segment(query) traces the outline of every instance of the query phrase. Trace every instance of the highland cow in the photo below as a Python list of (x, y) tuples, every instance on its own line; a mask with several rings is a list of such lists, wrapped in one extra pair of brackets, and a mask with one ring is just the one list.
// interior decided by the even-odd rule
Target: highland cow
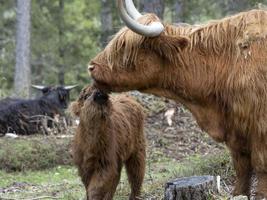
[(0, 102), (0, 134), (4, 135), (7, 133), (15, 133), (21, 135), (29, 135), (38, 133), (42, 130), (43, 122), (44, 117), (48, 118), (47, 122), (47, 126), (51, 128), (53, 119), (57, 115), (63, 115), (63, 110), (68, 107), (69, 98), (69, 94), (70, 90), (77, 86), (64, 86), (52, 87), (36, 86), (32, 86), (37, 89), (41, 90), (43, 94), (40, 98), (32, 99), (17, 99), (7, 98), (1, 101)]
[(0, 102), (0, 110), (7, 107), (8, 106), (21, 100), (22, 99), (14, 98), (6, 97), (8, 98), (1, 99)]
[(129, 199), (134, 200), (139, 198), (141, 187), (143, 181), (145, 170), (145, 159), (146, 155), (145, 148), (145, 139), (143, 131), (144, 115), (141, 106), (132, 99), (126, 96), (122, 96), (110, 97), (106, 94), (88, 87), (81, 92), (80, 97), (77, 102), (72, 103), (71, 108), (74, 114), (80, 117), (80, 121), (74, 138), (73, 147), (73, 152), (74, 162), (78, 168), (79, 174), (86, 190), (88, 200), (111, 200), (115, 192), (120, 179), (121, 170), (124, 163), (131, 187), (131, 193)]
[(162, 24), (157, 16), (153, 14), (141, 15), (135, 8), (131, 0), (125, 0), (125, 7), (122, 0), (118, 0), (121, 17), (128, 27), (122, 28), (109, 43), (106, 48), (93, 59), (88, 68), (98, 88), (104, 90), (118, 92), (134, 90), (174, 99), (187, 107), (195, 117), (200, 127), (204, 130), (214, 139), (219, 142), (224, 142), (230, 150), (237, 177), (235, 188), (233, 194), (237, 195), (241, 194), (250, 195), (251, 176), (253, 169), (258, 177), (257, 195), (267, 197), (267, 92), (267, 11), (261, 10), (253, 10), (244, 12), (199, 26)]

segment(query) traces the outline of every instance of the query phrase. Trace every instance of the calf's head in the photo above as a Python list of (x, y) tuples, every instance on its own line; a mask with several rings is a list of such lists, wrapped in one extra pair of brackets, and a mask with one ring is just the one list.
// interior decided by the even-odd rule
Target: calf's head
[(79, 113), (80, 119), (81, 121), (87, 123), (92, 121), (96, 123), (101, 122), (98, 120), (102, 120), (104, 119), (109, 115), (111, 106), (111, 103), (107, 94), (97, 89), (93, 91), (90, 96), (87, 97), (84, 101), (82, 107), (80, 107), (80, 115)]
[[(109, 103), (109, 96), (105, 93), (103, 92), (91, 85), (88, 85), (84, 87), (80, 93), (78, 98), (76, 101), (72, 102), (70, 106), (70, 110), (72, 114), (80, 118), (82, 110), (85, 109), (84, 107), (87, 107), (87, 109), (91, 109), (91, 111), (86, 111), (89, 112), (94, 113), (98, 110), (103, 110)], [(96, 110), (93, 112), (92, 109)], [(93, 108), (88, 108), (91, 107)]]
[(107, 104), (109, 98), (107, 94), (102, 92), (98, 90), (99, 91), (96, 91), (93, 95), (93, 101), (99, 105), (101, 105), (99, 106), (103, 105)]

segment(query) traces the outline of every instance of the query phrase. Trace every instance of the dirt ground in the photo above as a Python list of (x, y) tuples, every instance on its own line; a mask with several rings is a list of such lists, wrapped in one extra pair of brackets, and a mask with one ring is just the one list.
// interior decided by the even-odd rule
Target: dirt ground
[[(147, 114), (146, 125), (146, 134), (149, 147), (150, 146), (154, 149), (164, 152), (164, 156), (178, 160), (181, 160), (189, 156), (196, 154), (200, 154), (204, 155), (213, 154), (225, 148), (223, 144), (217, 143), (210, 138), (207, 133), (203, 132), (199, 127), (196, 122), (191, 113), (180, 104), (177, 104), (176, 102), (162, 98), (157, 97), (150, 95), (143, 95), (137, 92), (133, 92), (132, 94), (142, 104), (145, 109)], [(169, 114), (172, 124), (168, 124), (168, 116)]]

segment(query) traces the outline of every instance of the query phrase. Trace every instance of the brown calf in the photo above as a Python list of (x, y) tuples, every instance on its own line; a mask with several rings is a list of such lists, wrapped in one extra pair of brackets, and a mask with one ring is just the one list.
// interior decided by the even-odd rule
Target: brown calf
[(74, 138), (73, 149), (74, 162), (77, 166), (83, 183), (86, 189), (88, 200), (109, 200), (113, 197), (120, 179), (121, 170), (124, 163), (131, 187), (131, 193), (129, 199), (133, 200), (138, 199), (145, 172), (145, 159), (146, 155), (145, 148), (145, 139), (143, 131), (144, 115), (141, 106), (129, 97), (121, 95), (116, 97), (111, 97), (101, 92), (90, 87), (87, 87), (82, 91), (78, 100), (72, 104), (71, 108), (73, 113), (80, 117), (80, 121)]

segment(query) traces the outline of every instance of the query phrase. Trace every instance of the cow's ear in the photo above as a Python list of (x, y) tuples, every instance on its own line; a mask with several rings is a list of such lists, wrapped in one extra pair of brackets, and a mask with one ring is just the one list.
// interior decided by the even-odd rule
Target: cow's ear
[(152, 50), (161, 56), (167, 59), (171, 62), (176, 60), (178, 58), (178, 54), (184, 50), (187, 46), (189, 46), (190, 41), (189, 38), (180, 36), (175, 36), (161, 35), (161, 36), (153, 38), (148, 38), (144, 43), (145, 48), (148, 48)]

